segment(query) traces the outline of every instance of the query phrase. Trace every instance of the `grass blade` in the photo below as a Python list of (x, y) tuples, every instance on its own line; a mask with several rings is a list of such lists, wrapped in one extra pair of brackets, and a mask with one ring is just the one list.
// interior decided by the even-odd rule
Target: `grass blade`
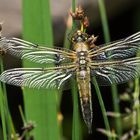
[[(24, 94), (25, 111), (27, 120), (30, 120), (35, 121), (37, 126), (34, 131), (34, 139), (37, 140), (54, 140), (52, 139), (58, 140), (60, 139), (59, 134), (58, 124), (57, 115), (57, 110), (56, 103), (57, 105), (56, 95), (56, 91), (50, 90), (52, 91), (46, 90), (41, 89), (43, 90), (27, 89), (27, 88), (23, 90)], [(32, 42), (44, 45), (53, 46), (52, 29), (51, 20), (50, 9), (50, 5), (49, 0), (35, 0), (37, 1), (31, 0), (23, 0), (23, 38)], [(39, 67), (41, 66), (30, 63), (24, 62), (24, 66), (29, 67)]]
[[(134, 95), (133, 95), (135, 103), (134, 101), (134, 108), (136, 109), (137, 113), (137, 118), (136, 123), (137, 121), (137, 127), (136, 125), (137, 128), (138, 136), (134, 136), (134, 138), (132, 139), (140, 138), (140, 109), (139, 104), (140, 106), (140, 99), (139, 101), (140, 95), (140, 86), (139, 88), (140, 82), (138, 78), (136, 79), (135, 80), (135, 84)], [(138, 8), (135, 9), (134, 18), (134, 22), (133, 20), (134, 24), (134, 29), (140, 30), (140, 19), (139, 15), (140, 9)], [(138, 52), (137, 56), (140, 56), (140, 52)]]
[(72, 135), (72, 140), (82, 140), (81, 136), (80, 121), (79, 109), (78, 98), (79, 100), (78, 95), (77, 87), (74, 85), (76, 85), (76, 81), (72, 81), (72, 88), (73, 86), (72, 90), (73, 102), (73, 120)]
[[(75, 80), (70, 81), (73, 83), (71, 83), (72, 87), (71, 85), (72, 89), (73, 103), (73, 119), (72, 134), (72, 140), (82, 140), (81, 134), (80, 119), (79, 110), (78, 97), (78, 93), (77, 86), (74, 86), (77, 84)], [(76, 0), (72, 0), (72, 12), (75, 12), (76, 6)], [(73, 20), (72, 30), (74, 30), (76, 27), (75, 21)]]
[(108, 24), (106, 12), (104, 1), (105, 0), (98, 0), (99, 9), (101, 18), (103, 31), (104, 35), (105, 42), (110, 42), (110, 36)]
[[(0, 112), (2, 123), (3, 139), (6, 140), (8, 139), (6, 138), (11, 138), (11, 134), (12, 136), (13, 134), (14, 140), (17, 140), (17, 138), (13, 122), (11, 118), (11, 116), (8, 105), (7, 96), (6, 87), (4, 83), (2, 84), (0, 84)], [(0, 62), (1, 69), (0, 71), (3, 72), (4, 70), (3, 62), (1, 59)]]
[[(110, 132), (111, 132), (110, 126), (109, 123), (107, 116), (105, 107), (101, 94), (98, 84), (95, 78), (93, 78), (93, 82), (95, 87), (96, 93), (98, 98), (102, 113), (105, 125), (107, 131)], [(108, 137), (108, 140), (112, 140), (112, 138), (110, 137)]]
[[(105, 0), (98, 0), (99, 8), (101, 17), (103, 30), (105, 40), (106, 44), (108, 42), (110, 42), (110, 36), (108, 24), (106, 12), (104, 1)], [(118, 113), (120, 112), (119, 104), (117, 102), (116, 104), (116, 99), (120, 98), (118, 97), (118, 93), (116, 85), (112, 85), (111, 88), (112, 93), (113, 105), (114, 111)], [(122, 131), (121, 122), (120, 118), (116, 118), (115, 121), (117, 134), (120, 136), (122, 135)]]
[(6, 125), (5, 111), (3, 98), (3, 94), (1, 84), (0, 85), (0, 111), (2, 123), (3, 139), (6, 140), (7, 140), (7, 135), (6, 130), (7, 132)]
[[(78, 99), (78, 91), (76, 86), (75, 85), (77, 84), (75, 80), (71, 80), (72, 95), (73, 99), (73, 117), (72, 132), (72, 140), (82, 140), (80, 122), (79, 108)], [(68, 34), (72, 31), (70, 30), (74, 30), (76, 26), (75, 21), (72, 21), (72, 24), (71, 22), (70, 18), (71, 20), (70, 14), (67, 22), (67, 27), (65, 35), (64, 43), (64, 47), (69, 49), (70, 47), (70, 43), (68, 39)], [(76, 6), (75, 2), (77, 1), (73, 0), (72, 1), (72, 11), (74, 12), (76, 7), (75, 4)]]

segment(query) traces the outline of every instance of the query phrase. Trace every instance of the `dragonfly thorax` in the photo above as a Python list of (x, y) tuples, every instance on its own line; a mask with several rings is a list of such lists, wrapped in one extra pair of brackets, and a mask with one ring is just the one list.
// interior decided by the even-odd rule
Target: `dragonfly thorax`
[(83, 51), (88, 51), (89, 47), (85, 42), (77, 42), (79, 43), (75, 43), (73, 47), (73, 48), (77, 53)]
[(87, 57), (88, 58), (87, 54), (88, 55), (87, 51), (82, 51), (84, 50), (77, 52), (77, 57), (78, 71), (79, 75), (78, 73), (79, 76), (77, 76), (81, 79), (84, 79), (85, 78), (87, 74), (87, 68), (88, 70), (87, 65), (88, 61)]

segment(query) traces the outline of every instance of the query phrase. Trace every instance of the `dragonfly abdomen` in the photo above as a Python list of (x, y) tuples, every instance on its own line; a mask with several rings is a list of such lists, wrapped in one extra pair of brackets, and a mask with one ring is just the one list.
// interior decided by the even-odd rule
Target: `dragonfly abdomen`
[[(92, 116), (93, 118), (92, 111), (92, 107), (91, 96), (91, 92), (90, 77), (88, 71), (79, 71), (77, 73), (77, 80), (79, 92), (81, 107), (83, 118), (88, 128), (90, 134), (93, 131), (91, 131), (92, 129)], [(83, 73), (83, 72), (85, 73), (83, 77), (82, 78), (81, 72)]]

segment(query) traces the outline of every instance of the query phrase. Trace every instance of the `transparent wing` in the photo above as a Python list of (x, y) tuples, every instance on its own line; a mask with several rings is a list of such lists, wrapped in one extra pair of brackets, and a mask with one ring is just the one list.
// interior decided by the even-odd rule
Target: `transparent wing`
[(89, 52), (90, 56), (94, 59), (121, 59), (128, 58), (132, 56), (136, 55), (137, 51), (140, 50), (140, 32), (138, 32), (124, 39), (118, 41), (112, 42), (111, 43), (102, 45), (94, 48)]
[(39, 46), (30, 42), (25, 41), (17, 38), (5, 39), (7, 38), (1, 38), (0, 41), (0, 48), (5, 49), (5, 51), (13, 55), (21, 58), (22, 59), (27, 59), (33, 62), (39, 63), (42, 64), (53, 63), (68, 62), (72, 62), (72, 61), (75, 56), (75, 55), (74, 51), (69, 50), (61, 48), (56, 48), (56, 49)]
[(95, 76), (100, 86), (101, 85), (109, 85), (114, 83), (117, 84), (126, 82), (135, 78), (139, 76), (140, 76), (140, 57), (134, 57), (136, 58), (131, 58), (123, 60), (113, 61), (95, 61), (95, 62), (90, 64), (91, 72), (91, 76)]
[(60, 67), (48, 68), (20, 68), (10, 69), (5, 71), (1, 74), (0, 79), (1, 81), (12, 85), (20, 86), (32, 88), (60, 88), (64, 83), (65, 82), (73, 75), (74, 75), (75, 69), (75, 67), (71, 65), (65, 68)]

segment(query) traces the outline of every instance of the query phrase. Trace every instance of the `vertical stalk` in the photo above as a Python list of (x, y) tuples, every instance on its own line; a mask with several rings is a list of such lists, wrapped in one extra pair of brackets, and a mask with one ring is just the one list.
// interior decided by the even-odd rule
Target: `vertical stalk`
[[(7, 140), (7, 138), (11, 138), (12, 133), (13, 134), (15, 138), (15, 140), (16, 140), (17, 137), (15, 135), (15, 131), (11, 117), (10, 111), (9, 110), (7, 98), (6, 87), (4, 83), (2, 84), (0, 84), (0, 109), (2, 122), (3, 138), (5, 140)], [(1, 59), (0, 62), (1, 69), (0, 71), (3, 72), (4, 70), (3, 62)]]
[[(29, 89), (25, 88), (23, 89), (24, 95), (25, 111), (27, 120), (31, 120), (35, 122), (37, 126), (34, 130), (33, 132), (34, 138), (36, 140), (58, 140), (60, 139), (57, 115), (58, 112), (57, 107), (57, 102), (56, 95), (57, 91), (55, 90), (49, 90), (39, 89), (41, 90), (33, 89)], [(24, 39), (38, 44), (47, 45), (47, 47), (49, 47), (53, 46), (52, 23), (51, 15), (50, 10), (50, 1), (48, 0), (23, 0), (23, 35)], [(27, 62), (24, 61), (23, 63), (25, 67), (42, 67), (41, 65), (30, 63), (26, 61)], [(47, 67), (45, 64), (44, 68)]]
[[(138, 136), (136, 137), (137, 139), (140, 138), (140, 109), (139, 104), (140, 106), (140, 99), (139, 101), (140, 95), (140, 86), (139, 88), (140, 83), (138, 78), (135, 79), (135, 83), (134, 98), (134, 103), (137, 114), (136, 113), (137, 118), (136, 122), (138, 131)], [(134, 29), (136, 29), (138, 32), (140, 29), (140, 15), (139, 17), (140, 10), (138, 5), (136, 9), (135, 8), (134, 19), (133, 23)], [(140, 53), (138, 52), (137, 56), (140, 57)]]
[(135, 83), (134, 96), (133, 94), (134, 100), (134, 104), (133, 108), (135, 112), (136, 110), (136, 114), (135, 117), (137, 118), (134, 118), (134, 122), (137, 122), (133, 124), (135, 125), (136, 123), (136, 129), (138, 129), (138, 133), (140, 134), (140, 107), (139, 94), (140, 89), (139, 86), (139, 79), (137, 79), (139, 78), (135, 79)]
[[(101, 18), (103, 30), (105, 41), (106, 42), (110, 42), (110, 36), (108, 24), (106, 11), (105, 7), (104, 0), (98, 0), (99, 7)], [(116, 85), (115, 84), (111, 86), (112, 96), (113, 104), (114, 112), (115, 112), (119, 113), (120, 111), (119, 105), (118, 102), (115, 101), (118, 101), (119, 97), (118, 98), (118, 93)], [(116, 118), (115, 121), (117, 134), (118, 134), (120, 137), (122, 133), (122, 129), (121, 122), (120, 118)]]
[(72, 135), (72, 140), (82, 140), (81, 133), (80, 120), (79, 111), (78, 96), (77, 86), (76, 85), (75, 87), (76, 83), (73, 79), (71, 85), (72, 86), (72, 90), (73, 102), (73, 120)]
[(0, 111), (2, 123), (3, 139), (6, 140), (7, 140), (7, 133), (6, 124), (5, 113), (4, 102), (2, 88), (0, 83)]
[[(71, 80), (72, 93), (73, 101), (73, 117), (72, 132), (72, 140), (82, 140), (81, 132), (80, 121), (79, 110), (78, 97), (78, 93), (77, 86), (74, 86), (77, 84), (75, 80)], [(72, 0), (72, 12), (75, 12), (76, 6), (76, 0)], [(67, 48), (70, 48), (70, 42), (69, 44), (68, 39), (67, 41), (65, 36), (65, 43)], [(73, 31), (76, 27), (75, 21), (73, 19), (72, 23), (73, 21), (72, 25), (72, 29)], [(70, 30), (69, 27), (67, 27), (66, 33), (67, 35)]]
[[(92, 79), (95, 87), (96, 93), (98, 98), (102, 113), (105, 125), (106, 130), (110, 132), (111, 132), (109, 123), (106, 113), (105, 105), (104, 104), (101, 94), (98, 84), (95, 78)], [(110, 137), (108, 137), (108, 140), (112, 140), (112, 138)]]
[[(6, 108), (4, 106), (4, 94), (2, 89), (2, 85), (0, 82), (0, 112), (1, 116), (0, 114), (2, 123), (3, 138), (5, 140), (7, 139), (7, 135), (6, 122), (5, 113), (6, 109), (5, 111)], [(2, 72), (4, 68), (2, 58), (0, 61), (0, 68), (1, 66), (0, 72)], [(0, 39), (1, 37), (1, 29), (0, 31)], [(2, 29), (1, 25), (0, 23), (0, 26)]]

